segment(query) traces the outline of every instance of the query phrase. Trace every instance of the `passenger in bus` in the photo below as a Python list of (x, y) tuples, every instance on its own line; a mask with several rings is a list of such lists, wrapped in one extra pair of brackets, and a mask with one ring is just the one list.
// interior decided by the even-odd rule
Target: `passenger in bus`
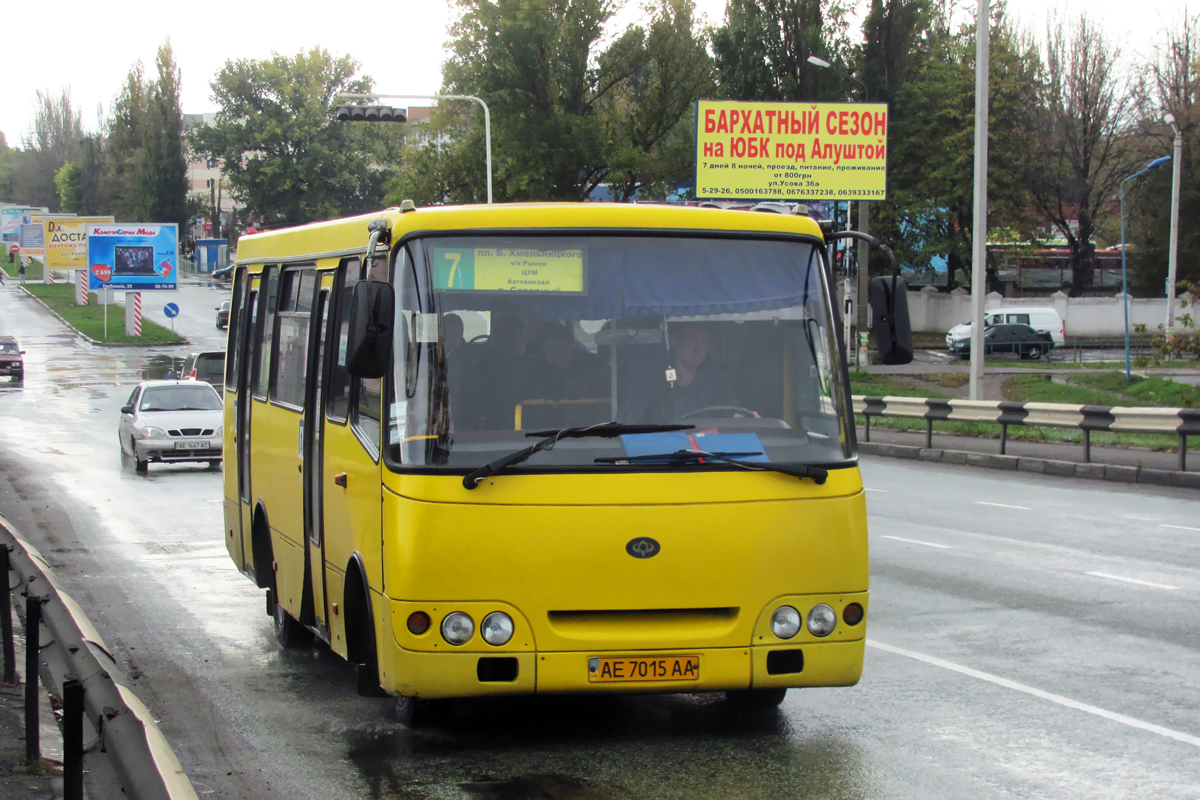
[(526, 337), (526, 322), (520, 314), (509, 311), (494, 311), (491, 316), (491, 327), (487, 341), (463, 345), (448, 359), (447, 368), (450, 378), (451, 410), (454, 427), (459, 430), (514, 430), (515, 405), (521, 399), (527, 368), (524, 356)]
[(465, 343), (463, 319), (456, 313), (446, 313), (443, 317), (443, 331), (444, 353), (448, 355), (455, 351)]
[(602, 359), (583, 348), (569, 329), (560, 323), (548, 323), (541, 331), (530, 349), (529, 378), (526, 384), (527, 397), (551, 400), (569, 400), (589, 398), (606, 398), (610, 392), (608, 370)]

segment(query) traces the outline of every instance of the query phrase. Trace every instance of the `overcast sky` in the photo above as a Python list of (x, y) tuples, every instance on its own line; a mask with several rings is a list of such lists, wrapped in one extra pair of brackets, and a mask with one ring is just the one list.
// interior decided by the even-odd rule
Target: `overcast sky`
[[(381, 4), (292, 0), (285, 2), (123, 0), (108, 5), (64, 0), (46, 6), (26, 0), (11, 0), (0, 12), (0, 31), (8, 58), (1, 79), (0, 127), (10, 146), (19, 146), (32, 127), (37, 89), (57, 95), (68, 86), (75, 106), (82, 111), (85, 130), (97, 130), (101, 106), (107, 111), (134, 62), (143, 61), (147, 75), (154, 75), (154, 54), (168, 36), (182, 71), (184, 112), (216, 111), (208, 84), (228, 59), (268, 59), (273, 51), (290, 55), (319, 44), (336, 55), (353, 54), (380, 92), (430, 94), (438, 92), (450, 8), (440, 0), (397, 0)], [(1149, 55), (1167, 24), (1176, 25), (1183, 12), (1183, 0), (1088, 0), (1088, 13), (1128, 50)], [(1046, 9), (1058, 9), (1067, 14), (1080, 7), (1080, 0), (1008, 0), (1011, 15), (1036, 32), (1044, 30)], [(696, 0), (697, 7), (714, 25), (723, 22), (725, 0)], [(640, 0), (627, 0), (622, 22), (639, 17)]]

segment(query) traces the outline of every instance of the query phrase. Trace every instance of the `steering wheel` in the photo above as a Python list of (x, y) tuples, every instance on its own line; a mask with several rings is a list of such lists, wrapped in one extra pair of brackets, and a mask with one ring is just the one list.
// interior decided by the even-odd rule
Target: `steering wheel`
[(490, 338), (489, 334), (481, 334), (469, 339), (468, 343), (486, 342)]
[(697, 409), (681, 415), (680, 419), (688, 419), (700, 417), (709, 417), (714, 416), (722, 418), (733, 418), (738, 416), (751, 417), (757, 417), (757, 413), (745, 407), (733, 405), (715, 405)]

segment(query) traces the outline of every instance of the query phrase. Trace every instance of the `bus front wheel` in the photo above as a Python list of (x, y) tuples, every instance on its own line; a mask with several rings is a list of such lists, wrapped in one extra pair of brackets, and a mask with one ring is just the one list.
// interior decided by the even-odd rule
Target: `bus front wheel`
[(788, 690), (787, 688), (770, 688), (735, 691), (729, 691), (725, 693), (727, 702), (733, 707), (738, 710), (753, 712), (774, 709), (782, 703)]
[(312, 639), (312, 633), (287, 612), (281, 603), (276, 600), (273, 613), (273, 627), (276, 638), (280, 645), (286, 649), (296, 649), (308, 645)]
[(395, 707), (398, 720), (408, 728), (417, 728), (434, 724), (444, 719), (447, 708), (445, 700), (433, 700), (413, 697), (397, 696)]

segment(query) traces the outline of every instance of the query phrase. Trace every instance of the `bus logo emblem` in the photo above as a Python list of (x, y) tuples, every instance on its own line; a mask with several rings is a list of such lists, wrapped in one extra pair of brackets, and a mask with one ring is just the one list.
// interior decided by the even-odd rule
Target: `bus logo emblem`
[(639, 559), (645, 559), (650, 558), (658, 554), (661, 549), (661, 545), (655, 539), (648, 537), (639, 537), (632, 540), (627, 544), (626, 549), (629, 555)]

